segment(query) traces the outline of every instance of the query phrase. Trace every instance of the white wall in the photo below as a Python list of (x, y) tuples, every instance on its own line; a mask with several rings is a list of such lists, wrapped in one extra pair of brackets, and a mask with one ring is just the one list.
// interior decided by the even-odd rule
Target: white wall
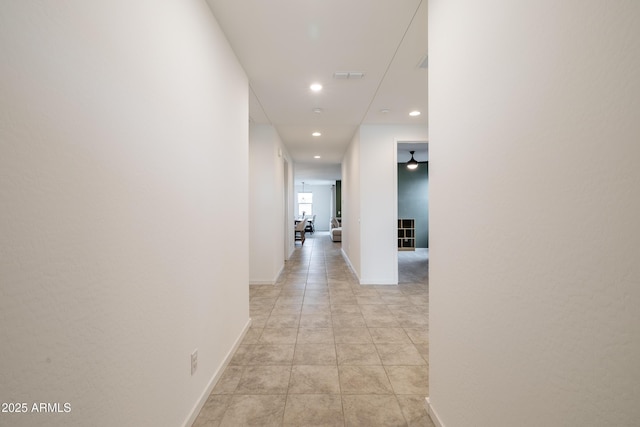
[(319, 208), (313, 212), (317, 215), (316, 218), (315, 229), (318, 231), (329, 231), (329, 227), (331, 216), (331, 191), (332, 189), (330, 185), (314, 185), (311, 190), (314, 195), (314, 206)]
[[(363, 125), (349, 147), (343, 161), (343, 199), (347, 203), (343, 205), (343, 248), (353, 266), (358, 265), (357, 272), (361, 284), (397, 284), (397, 167), (395, 161), (397, 140), (411, 141), (426, 140), (428, 136), (427, 127), (423, 125)], [(353, 224), (358, 224), (358, 235), (350, 234)], [(351, 209), (353, 201), (357, 201), (357, 214)]]
[[(249, 203), (250, 253), (250, 284), (274, 284), (283, 268), (285, 260), (285, 252), (291, 253), (294, 249), (293, 228), (293, 221), (290, 208), (285, 211), (284, 190), (285, 181), (284, 172), (284, 161), (288, 160), (288, 178), (292, 176), (292, 163), (284, 146), (274, 127), (269, 125), (252, 125), (250, 129), (249, 140), (250, 199)], [(291, 224), (290, 230), (285, 230), (283, 218), (286, 214), (289, 219), (286, 223)], [(285, 185), (292, 185), (291, 177)], [(285, 245), (289, 246), (289, 251), (285, 251)], [(294, 200), (290, 197), (289, 204)], [(285, 231), (287, 236), (285, 241)]]
[[(73, 1), (0, 2), (0, 242), (0, 401), (5, 402), (69, 402), (72, 413), (0, 415), (0, 424), (15, 426), (180, 426), (195, 410), (248, 322), (248, 228), (227, 225), (248, 223), (248, 87), (245, 75), (204, 1), (159, 2), (151, 0), (95, 2)], [(190, 376), (190, 352), (200, 350), (197, 374)]]
[(431, 209), (430, 282), (430, 402), (445, 426), (636, 426), (640, 421), (640, 262), (640, 225), (639, 111), (640, 87), (640, 3), (631, 1), (605, 2), (594, 0), (558, 2), (456, 1), (432, 0), (429, 5)]
[(347, 262), (359, 281), (361, 276), (360, 257), (361, 252), (360, 229), (360, 184), (360, 129), (358, 129), (355, 134), (345, 153), (342, 163), (341, 199), (342, 217), (342, 251)]
[(361, 284), (397, 284), (397, 165), (395, 158), (397, 149), (396, 140), (413, 141), (427, 139), (427, 127), (423, 125), (362, 125), (360, 131), (361, 213), (361, 266), (362, 270)]

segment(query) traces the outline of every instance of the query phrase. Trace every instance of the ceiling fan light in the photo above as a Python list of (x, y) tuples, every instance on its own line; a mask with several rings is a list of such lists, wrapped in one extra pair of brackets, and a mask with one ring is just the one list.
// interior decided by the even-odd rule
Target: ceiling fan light
[(411, 155), (411, 159), (407, 162), (407, 168), (412, 170), (417, 168), (418, 167), (418, 163), (414, 158), (413, 153), (414, 155), (415, 151), (410, 151)]

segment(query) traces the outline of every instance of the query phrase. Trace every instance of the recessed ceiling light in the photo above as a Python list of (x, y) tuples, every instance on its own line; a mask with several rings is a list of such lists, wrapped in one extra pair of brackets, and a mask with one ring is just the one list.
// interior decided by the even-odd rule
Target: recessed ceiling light
[(418, 116), (422, 113), (419, 111), (413, 111), (408, 114), (411, 116)]
[(316, 155), (315, 154), (314, 159), (319, 159), (322, 157), (318, 155)]
[(322, 85), (318, 83), (314, 83), (310, 85), (310, 89), (315, 92), (318, 92), (322, 90)]
[(317, 137), (317, 136), (321, 136), (321, 133), (319, 132), (314, 132), (313, 131), (312, 136)]

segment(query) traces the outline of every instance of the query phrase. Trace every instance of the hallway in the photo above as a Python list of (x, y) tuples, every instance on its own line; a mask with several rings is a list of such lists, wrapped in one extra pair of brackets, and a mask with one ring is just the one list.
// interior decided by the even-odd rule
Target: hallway
[(394, 286), (360, 286), (342, 257), (340, 243), (331, 242), (327, 233), (320, 232), (308, 236), (304, 246), (297, 245), (276, 286), (250, 286), (250, 309), (252, 326), (200, 413), (193, 426), (433, 426), (425, 410), (425, 398), (428, 394), (428, 282), (410, 283)]

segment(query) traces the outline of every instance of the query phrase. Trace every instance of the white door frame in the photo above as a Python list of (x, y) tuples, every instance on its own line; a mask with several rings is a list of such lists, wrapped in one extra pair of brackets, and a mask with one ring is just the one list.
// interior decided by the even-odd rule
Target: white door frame
[[(417, 139), (413, 140), (399, 139), (395, 138), (394, 141), (394, 148), (393, 159), (395, 172), (393, 176), (394, 181), (393, 190), (393, 198), (395, 206), (395, 211), (394, 234), (396, 237), (394, 240), (394, 245), (397, 241), (397, 237), (398, 203), (398, 183), (397, 179), (398, 171), (398, 146), (401, 144), (411, 143), (416, 144), (424, 144), (428, 146), (428, 139)], [(398, 257), (397, 247), (394, 253), (395, 262), (393, 263), (395, 283), (399, 284)]]

